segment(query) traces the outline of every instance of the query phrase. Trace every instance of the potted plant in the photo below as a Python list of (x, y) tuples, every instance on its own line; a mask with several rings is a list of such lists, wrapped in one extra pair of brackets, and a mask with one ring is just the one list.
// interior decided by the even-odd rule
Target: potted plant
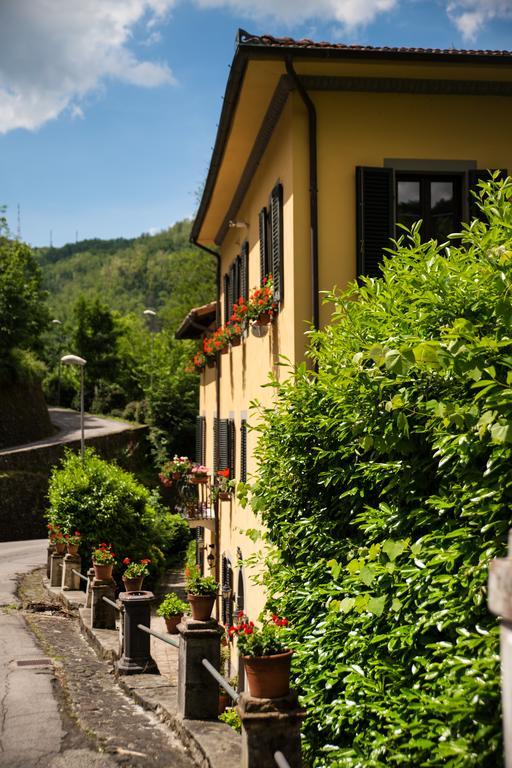
[(139, 563), (132, 562), (127, 556), (123, 560), (123, 565), (127, 566), (122, 576), (122, 578), (126, 592), (141, 591), (144, 578), (149, 575), (149, 571), (148, 566), (152, 561), (146, 558), (141, 560)]
[(201, 372), (204, 368), (207, 362), (206, 355), (201, 350), (194, 355), (192, 363), (195, 370)]
[(254, 290), (250, 296), (248, 304), (247, 315), (248, 319), (253, 321), (253, 324), (257, 326), (264, 325), (268, 325), (272, 320), (277, 306), (274, 300), (273, 291), (273, 285), (272, 274), (264, 279), (262, 287)]
[(184, 479), (190, 471), (192, 467), (192, 463), (186, 456), (178, 457), (176, 454), (173, 459), (166, 462), (161, 468), (159, 475), (159, 479), (164, 487), (171, 487), (173, 483)]
[(209, 469), (203, 465), (197, 464), (192, 466), (188, 475), (188, 479), (191, 484), (197, 485), (202, 484), (206, 484), (208, 480)]
[(219, 586), (213, 577), (209, 576), (202, 577), (197, 571), (188, 577), (186, 584), (187, 588), (187, 598), (191, 608), (192, 618), (199, 621), (206, 621), (210, 619), (212, 611), (218, 591)]
[(235, 346), (240, 343), (240, 338), (247, 326), (248, 316), (247, 318), (248, 306), (244, 297), (240, 297), (238, 300), (233, 306), (232, 314), (230, 320), (230, 324), (235, 327), (238, 334), (238, 340), (230, 340), (231, 345)]
[(213, 336), (203, 338), (203, 352), (205, 356), (208, 367), (214, 367), (216, 360), (216, 349)]
[(71, 555), (78, 555), (78, 548), (81, 540), (81, 536), (80, 532), (76, 530), (73, 534), (66, 534), (65, 536), (67, 547), (68, 553)]
[(230, 346), (233, 347), (240, 345), (241, 340), (242, 328), (241, 324), (235, 319), (233, 314), (229, 321), (224, 327), (225, 335)]
[(181, 622), (183, 615), (188, 609), (188, 604), (179, 598), (176, 593), (167, 593), (156, 611), (158, 616), (163, 617), (169, 634), (178, 634), (177, 625)]
[(57, 554), (64, 554), (66, 550), (66, 540), (65, 535), (59, 527), (55, 527), (53, 530), (53, 541), (55, 545), (55, 550)]
[(101, 543), (92, 553), (92, 561), (96, 579), (107, 580), (112, 579), (112, 574), (113, 568), (116, 563), (115, 555), (112, 551), (111, 546), (105, 543)]
[(230, 472), (229, 468), (225, 468), (225, 469), (217, 471), (217, 476), (216, 481), (211, 491), (211, 495), (212, 501), (216, 501), (218, 499), (221, 501), (229, 501), (236, 488), (236, 481), (233, 479), (229, 479)]
[(290, 687), (289, 683), (291, 659), (293, 651), (288, 649), (286, 628), (288, 624), (288, 620), (274, 615), (260, 627), (256, 627), (243, 613), (239, 611), (237, 624), (230, 627), (228, 631), (229, 637), (238, 637), (238, 650), (242, 657), (247, 678), (250, 694), (257, 698), (278, 698), (288, 695)]

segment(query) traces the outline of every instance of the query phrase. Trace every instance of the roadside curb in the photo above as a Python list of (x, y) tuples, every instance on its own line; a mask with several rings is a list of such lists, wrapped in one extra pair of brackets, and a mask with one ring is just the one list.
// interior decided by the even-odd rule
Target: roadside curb
[[(241, 737), (227, 725), (218, 721), (187, 720), (180, 717), (177, 711), (177, 686), (161, 675), (119, 675), (114, 666), (114, 675), (121, 689), (143, 708), (154, 713), (157, 718), (171, 729), (187, 749), (198, 768), (224, 768), (228, 765), (241, 765)], [(84, 636), (100, 658), (114, 665), (120, 655), (120, 638), (117, 630), (99, 630), (91, 628), (91, 610), (84, 607), (85, 597), (84, 593), (79, 591), (70, 591), (64, 592), (55, 587), (50, 587), (48, 579), (43, 578), (43, 586), (51, 596), (57, 598), (66, 610), (77, 617), (81, 631)]]

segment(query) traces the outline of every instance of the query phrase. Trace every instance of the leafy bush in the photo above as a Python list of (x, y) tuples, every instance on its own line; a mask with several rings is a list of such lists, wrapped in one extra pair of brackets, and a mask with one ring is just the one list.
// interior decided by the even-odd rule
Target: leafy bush
[(335, 307), (331, 326), (311, 337), (318, 375), (301, 365), (288, 382), (276, 383), (276, 406), (263, 410), (258, 444), (259, 474), (253, 489), (253, 508), (262, 514), (273, 549), (268, 557), (269, 606), (291, 620), (296, 675), (308, 713), (305, 734), (307, 756), (315, 767), (382, 768), (392, 766), (441, 766), (490, 768), (502, 763), (498, 623), (485, 606), (488, 560), (506, 553), (507, 532), (512, 521), (512, 179), (503, 183), (482, 184), (482, 209), (490, 224), (474, 220), (449, 248), (420, 240), (419, 225), (398, 240), (386, 261), (381, 279), (352, 284), (342, 296), (329, 296)]
[(163, 617), (168, 618), (171, 616), (181, 615), (185, 613), (189, 610), (189, 604), (180, 599), (176, 593), (167, 593), (157, 609), (157, 615)]
[(50, 480), (48, 520), (64, 530), (80, 530), (82, 537), (80, 552), (86, 563), (90, 560), (92, 549), (102, 542), (111, 543), (118, 558), (128, 557), (136, 561), (148, 557), (157, 573), (162, 571), (165, 565), (184, 553), (190, 536), (187, 524), (180, 516), (170, 514), (159, 504), (157, 494), (151, 493), (130, 474), (112, 463), (100, 459), (91, 449), (86, 449), (84, 465), (79, 456), (68, 450), (60, 468), (53, 469)]

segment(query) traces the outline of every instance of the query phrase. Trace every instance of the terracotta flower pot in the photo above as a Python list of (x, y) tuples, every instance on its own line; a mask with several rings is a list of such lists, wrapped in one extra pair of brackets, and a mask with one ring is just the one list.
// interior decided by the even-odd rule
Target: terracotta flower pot
[(223, 692), (224, 693), (219, 693), (219, 701), (218, 714), (220, 715), (224, 713), (229, 704), (230, 698), (227, 693)]
[(257, 325), (267, 325), (271, 323), (272, 317), (270, 313), (271, 312), (264, 312), (259, 315), (259, 316), (255, 321), (256, 326)]
[(230, 493), (225, 491), (221, 491), (220, 493), (219, 491), (219, 499), (222, 501), (230, 501), (231, 497), (231, 495)]
[(66, 543), (64, 542), (57, 542), (55, 545), (55, 549), (57, 554), (64, 554), (66, 550)]
[(239, 346), (241, 343), (241, 337), (239, 336), (235, 336), (237, 337), (232, 337), (230, 341), (231, 346), (234, 347)]
[(192, 618), (199, 621), (208, 621), (211, 617), (211, 613), (216, 599), (216, 595), (194, 595), (188, 594), (187, 599), (191, 607)]
[(94, 563), (93, 561), (93, 566), (95, 573), (95, 577), (100, 580), (108, 580), (112, 579), (113, 565), (102, 564)]
[(253, 657), (244, 656), (243, 659), (250, 695), (259, 698), (280, 698), (286, 696), (289, 692), (290, 668), (293, 651), (290, 650), (279, 654), (269, 656)]
[(68, 542), (67, 547), (68, 554), (73, 555), (77, 555), (78, 553), (78, 544), (69, 544)]
[(130, 578), (127, 578), (123, 576), (122, 579), (126, 592), (136, 592), (141, 591), (144, 577), (142, 576)]
[(176, 614), (164, 618), (167, 630), (169, 634), (175, 635), (179, 634), (177, 629), (177, 625), (181, 622), (182, 618), (182, 614)]
[(188, 477), (189, 483), (193, 484), (194, 485), (199, 485), (206, 484), (208, 481), (208, 476), (206, 475), (203, 476), (199, 475), (189, 475)]

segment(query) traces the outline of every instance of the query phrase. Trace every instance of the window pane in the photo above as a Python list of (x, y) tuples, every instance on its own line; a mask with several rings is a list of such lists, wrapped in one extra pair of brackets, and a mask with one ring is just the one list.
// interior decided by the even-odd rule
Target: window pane
[(411, 227), (414, 222), (421, 217), (420, 181), (397, 181), (397, 221), (407, 227)]
[(452, 181), (433, 181), (430, 183), (431, 205), (431, 236), (439, 241), (446, 241), (447, 235), (457, 230), (454, 200), (454, 185)]

